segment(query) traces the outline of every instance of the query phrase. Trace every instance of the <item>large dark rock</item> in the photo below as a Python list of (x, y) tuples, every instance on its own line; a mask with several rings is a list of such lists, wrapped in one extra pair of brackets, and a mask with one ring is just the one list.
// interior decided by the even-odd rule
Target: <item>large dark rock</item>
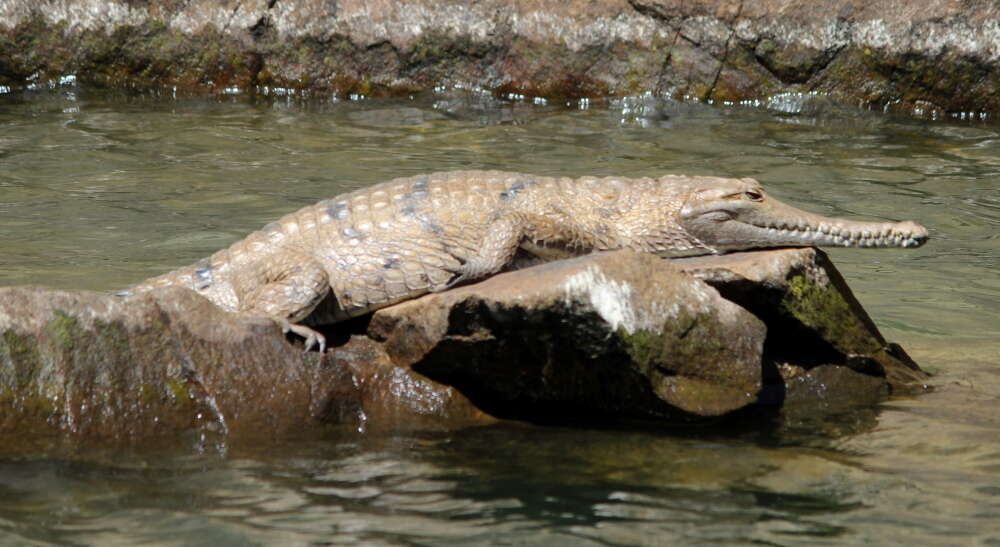
[(807, 248), (742, 253), (665, 261), (643, 253), (617, 252), (546, 264), (494, 277), (471, 286), (428, 296), (375, 312), (368, 334), (383, 342), (391, 361), (458, 388), (476, 404), (500, 416), (533, 419), (563, 417), (665, 418), (687, 420), (731, 413), (752, 404), (780, 409), (785, 420), (816, 418), (852, 408), (870, 408), (889, 394), (922, 390), (926, 376), (898, 345), (887, 343), (822, 250)]
[(652, 255), (623, 251), (549, 263), (487, 279), (483, 282), (400, 304), (375, 313), (368, 332), (383, 343), (392, 360), (438, 381), (459, 387), (473, 402), (499, 415), (526, 419), (579, 417), (630, 418), (688, 418), (696, 416), (717, 416), (754, 403), (761, 389), (761, 357), (766, 331), (763, 324), (745, 309), (723, 299), (716, 290)]
[(588, 2), (419, 0), (408, 2), (358, 0), (326, 1), (251, 0), (247, 1), (0, 0), (0, 85), (18, 85), (75, 73), (84, 81), (127, 86), (176, 86), (189, 89), (253, 89), (288, 88), (363, 94), (406, 93), (451, 84), (539, 96), (570, 97), (635, 94), (643, 92), (718, 101), (760, 99), (786, 92), (824, 91), (849, 100), (925, 115), (1000, 111), (1000, 30), (1000, 6), (991, 0), (910, 3), (905, 0), (764, 1), (710, 0), (600, 0)]
[(322, 434), (328, 430), (447, 430), (496, 422), (497, 417), (544, 422), (636, 419), (667, 424), (730, 416), (801, 421), (856, 408), (871, 408), (891, 392), (919, 384), (924, 375), (897, 346), (886, 343), (823, 253), (810, 249), (791, 249), (669, 261), (629, 251), (600, 254), (508, 272), (475, 284), (405, 302), (376, 312), (370, 319), (332, 326), (328, 334), (335, 347), (322, 356), (285, 337), (271, 321), (243, 318), (223, 312), (192, 291), (174, 288), (128, 298), (26, 287), (0, 288), (0, 442), (6, 451), (35, 451), (81, 443), (115, 445), (181, 437), (199, 445), (217, 440), (234, 443)]

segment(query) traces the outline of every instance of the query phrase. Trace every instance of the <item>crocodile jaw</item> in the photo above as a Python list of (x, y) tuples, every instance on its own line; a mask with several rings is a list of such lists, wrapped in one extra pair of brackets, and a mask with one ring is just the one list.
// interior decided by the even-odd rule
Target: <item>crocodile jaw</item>
[(826, 217), (801, 210), (767, 196), (758, 183), (751, 179), (729, 179), (720, 185), (717, 178), (716, 186), (702, 189), (691, 194), (680, 213), (680, 223), (683, 229), (706, 246), (718, 252), (756, 248), (792, 246), (883, 247), (919, 247), (928, 239), (927, 229), (911, 221), (895, 222), (868, 222)]
[(726, 222), (738, 224), (719, 230), (723, 232), (735, 232), (736, 236), (727, 241), (722, 238), (704, 243), (720, 250), (731, 250), (750, 247), (817, 246), (879, 248), (894, 247), (912, 248), (921, 246), (926, 242), (928, 235), (925, 228), (911, 221), (895, 223), (871, 223), (819, 217), (814, 224), (806, 223), (778, 223), (758, 225), (731, 220)]

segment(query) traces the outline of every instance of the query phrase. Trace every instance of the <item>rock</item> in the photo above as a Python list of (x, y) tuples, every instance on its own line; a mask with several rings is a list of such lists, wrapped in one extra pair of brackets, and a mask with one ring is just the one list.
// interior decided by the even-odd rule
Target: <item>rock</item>
[[(382, 347), (366, 336), (351, 336), (348, 344), (332, 349), (323, 359), (323, 363), (337, 367), (345, 367), (350, 373), (349, 377), (340, 376), (315, 391), (323, 395), (325, 403), (322, 411), (311, 415), (310, 420), (328, 424), (345, 425), (360, 432), (447, 431), (496, 423), (497, 419), (484, 412), (470, 402), (467, 397), (455, 388), (437, 383), (406, 367), (400, 367), (390, 361)], [(301, 353), (301, 347), (295, 347), (294, 352)], [(273, 412), (281, 412), (281, 407), (276, 407)]]
[(61, 75), (76, 74), (80, 81), (129, 87), (165, 85), (194, 90), (252, 89), (267, 94), (275, 88), (372, 95), (405, 93), (452, 85), (543, 97), (587, 97), (652, 93), (662, 96), (718, 101), (765, 100), (777, 94), (823, 92), (845, 100), (922, 116), (997, 114), (1000, 109), (999, 5), (989, 0), (913, 4), (903, 0), (764, 1), (706, 0), (600, 0), (580, 3), (547, 0), (462, 2), (455, 0), (300, 2), (253, 0), (244, 2), (93, 0), (0, 0), (0, 86), (57, 81)]
[[(723, 296), (752, 312), (768, 325), (768, 338), (765, 344), (764, 366), (773, 369), (789, 366), (806, 371), (827, 364), (839, 365), (864, 374), (886, 378), (892, 392), (903, 393), (922, 390), (927, 376), (898, 345), (887, 342), (824, 252), (813, 247), (738, 253), (719, 256), (674, 259), (673, 264), (718, 289)], [(782, 392), (789, 377), (783, 374), (779, 385)], [(852, 391), (848, 390), (842, 394), (850, 399)]]
[(392, 365), (379, 346), (362, 337), (354, 337), (322, 358), (286, 341), (278, 328), (269, 321), (245, 319), (223, 312), (192, 291), (174, 288), (128, 299), (93, 293), (56, 291), (29, 287), (0, 288), (0, 434), (5, 450), (36, 449), (39, 440), (56, 439), (61, 443), (137, 444), (152, 439), (185, 436), (200, 444), (219, 438), (231, 443), (307, 434), (337, 425), (353, 428), (453, 428), (495, 421), (470, 405), (461, 394)]
[[(627, 252), (608, 253), (552, 263), (496, 276), (480, 283), (421, 298), (375, 312), (368, 334), (382, 342), (391, 360), (445, 384), (456, 386), (478, 406), (498, 416), (532, 420), (571, 416), (689, 419), (732, 413), (751, 404), (777, 408), (783, 421), (802, 421), (853, 408), (870, 408), (889, 394), (922, 391), (926, 376), (898, 346), (886, 342), (823, 251), (809, 248), (738, 253), (665, 261), (649, 255)], [(696, 281), (696, 277), (715, 287), (722, 297)]]
[(763, 324), (749, 313), (720, 297), (717, 291), (655, 256), (625, 250), (549, 263), (493, 277), (482, 282), (396, 305), (374, 313), (368, 334), (383, 343), (391, 360), (399, 366), (409, 367), (434, 380), (457, 387), (478, 406), (501, 417), (548, 421), (571, 417), (687, 419), (724, 414), (755, 402), (761, 387), (761, 353), (766, 332)]
[(193, 292), (173, 287), (130, 298), (27, 287), (0, 288), (0, 444), (6, 452), (47, 452), (62, 447), (136, 445), (182, 438), (195, 445), (261, 443), (274, 439), (324, 434), (327, 430), (452, 430), (511, 418), (539, 422), (640, 420), (660, 424), (689, 423), (724, 417), (749, 418), (755, 427), (775, 416), (786, 423), (822, 423), (823, 415), (859, 408), (870, 410), (889, 393), (919, 388), (925, 376), (898, 346), (886, 343), (823, 252), (811, 249), (787, 249), (668, 261), (629, 251), (603, 253), (504, 273), (475, 284), (405, 302), (351, 322), (335, 325), (327, 332), (332, 348), (322, 356), (288, 340), (272, 322), (224, 313)]

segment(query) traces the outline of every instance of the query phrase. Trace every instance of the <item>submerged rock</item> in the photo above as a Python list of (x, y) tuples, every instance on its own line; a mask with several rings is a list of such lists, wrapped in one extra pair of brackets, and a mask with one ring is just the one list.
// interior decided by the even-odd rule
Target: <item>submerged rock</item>
[(527, 268), (380, 310), (368, 319), (332, 326), (328, 336), (339, 343), (322, 356), (288, 340), (271, 321), (241, 318), (221, 311), (193, 292), (174, 287), (131, 298), (26, 287), (0, 288), (0, 436), (7, 451), (38, 450), (69, 443), (138, 443), (181, 436), (194, 442), (255, 442), (341, 429), (455, 429), (510, 418), (540, 422), (638, 419), (666, 424), (750, 413), (755, 408), (777, 409), (783, 420), (813, 419), (851, 407), (871, 407), (891, 392), (919, 382), (925, 375), (894, 345), (886, 343), (823, 253), (812, 249), (788, 249), (669, 261), (629, 251), (599, 254)]
[(0, 86), (35, 84), (73, 73), (82, 81), (125, 86), (175, 86), (188, 89), (280, 91), (302, 90), (365, 94), (403, 93), (454, 85), (512, 94), (551, 97), (592, 97), (643, 93), (717, 101), (761, 100), (782, 93), (825, 92), (858, 103), (924, 116), (996, 114), (1000, 109), (1000, 51), (997, 47), (1000, 5), (985, 0), (923, 3), (917, 10), (904, 0), (803, 2), (710, 0), (599, 0), (587, 2), (418, 0), (409, 2), (285, 2), (250, 0), (244, 2), (96, 0), (0, 0)]

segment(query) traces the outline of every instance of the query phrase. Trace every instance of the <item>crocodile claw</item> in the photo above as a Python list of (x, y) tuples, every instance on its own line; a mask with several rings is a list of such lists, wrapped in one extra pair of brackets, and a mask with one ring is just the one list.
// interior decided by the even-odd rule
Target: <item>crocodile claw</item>
[(466, 274), (458, 272), (452, 272), (455, 273), (459, 273), (454, 278), (444, 283), (442, 283), (430, 288), (430, 292), (435, 293), (443, 292), (459, 285), (466, 281), (470, 280), (470, 277)]
[(455, 274), (455, 277), (448, 281), (430, 288), (430, 292), (441, 292), (453, 288), (466, 282), (475, 281), (495, 272), (496, 268), (491, 267), (486, 261), (478, 257), (473, 257), (464, 261), (458, 266), (442, 266), (442, 269), (450, 273)]
[(318, 345), (318, 349), (321, 354), (325, 353), (326, 345), (326, 341), (325, 336), (315, 330), (300, 324), (294, 324), (282, 318), (277, 320), (282, 329), (283, 333), (291, 332), (303, 338), (304, 338), (304, 347), (306, 351), (311, 350), (314, 346)]
[(458, 274), (447, 282), (441, 283), (430, 288), (430, 292), (435, 293), (444, 292), (472, 279), (469, 275), (460, 271), (453, 271), (449, 269), (450, 273)]

